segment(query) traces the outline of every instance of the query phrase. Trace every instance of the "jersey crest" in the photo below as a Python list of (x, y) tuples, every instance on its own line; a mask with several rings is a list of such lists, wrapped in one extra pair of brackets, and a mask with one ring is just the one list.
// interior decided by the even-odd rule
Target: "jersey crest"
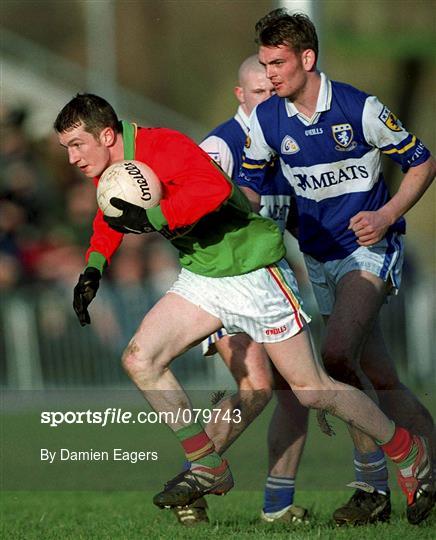
[(349, 123), (344, 124), (338, 124), (332, 126), (332, 131), (333, 137), (337, 145), (334, 149), (341, 151), (349, 151), (355, 148), (357, 144), (354, 140), (353, 142), (354, 135), (352, 127)]

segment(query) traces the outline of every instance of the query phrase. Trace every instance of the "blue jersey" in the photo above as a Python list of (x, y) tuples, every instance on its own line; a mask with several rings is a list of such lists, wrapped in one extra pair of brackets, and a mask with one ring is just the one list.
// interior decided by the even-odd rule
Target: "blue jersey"
[[(265, 171), (271, 158), (279, 158), (282, 171), (294, 189), (298, 211), (298, 224), (300, 250), (321, 262), (344, 258), (358, 248), (355, 233), (348, 229), (350, 218), (362, 211), (376, 211), (390, 199), (381, 168), (381, 154), (387, 155), (400, 164), (404, 172), (428, 159), (431, 154), (416, 137), (406, 131), (396, 117), (375, 98), (346, 84), (330, 81), (321, 73), (321, 85), (315, 113), (310, 119), (300, 113), (289, 100), (275, 96), (257, 106), (250, 119), (250, 143), (245, 150), (244, 160), (239, 175), (239, 183), (261, 193), (268, 181)], [(401, 218), (388, 230), (405, 233), (405, 220)]]
[[(239, 183), (239, 172), (242, 162), (243, 149), (247, 140), (248, 126), (249, 119), (239, 106), (237, 114), (232, 118), (212, 130), (200, 145), (221, 167), (235, 182)], [(260, 215), (274, 220), (282, 231), (284, 231), (289, 211), (292, 192), (292, 188), (282, 172), (277, 159), (273, 159), (267, 166), (266, 175), (267, 180), (260, 192)]]

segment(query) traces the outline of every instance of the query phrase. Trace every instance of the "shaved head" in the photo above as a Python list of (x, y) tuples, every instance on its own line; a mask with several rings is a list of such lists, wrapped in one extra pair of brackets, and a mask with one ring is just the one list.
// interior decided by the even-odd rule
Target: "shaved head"
[(250, 115), (255, 106), (271, 96), (273, 92), (273, 86), (266, 76), (265, 67), (260, 63), (256, 54), (245, 59), (240, 66), (238, 73), (238, 86), (235, 86), (234, 93), (246, 115)]
[(258, 56), (256, 53), (243, 61), (239, 68), (238, 75), (239, 86), (244, 86), (248, 77), (249, 77), (251, 73), (265, 73), (265, 67), (259, 63)]

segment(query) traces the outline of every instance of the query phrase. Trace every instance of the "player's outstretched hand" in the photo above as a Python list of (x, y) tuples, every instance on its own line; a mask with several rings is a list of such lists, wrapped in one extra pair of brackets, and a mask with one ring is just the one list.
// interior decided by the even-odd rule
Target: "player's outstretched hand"
[(99, 282), (101, 278), (101, 274), (99, 270), (93, 267), (89, 267), (85, 269), (84, 273), (80, 275), (79, 280), (74, 289), (73, 307), (81, 325), (84, 326), (91, 323), (90, 318), (87, 308), (95, 296), (99, 286)]
[(153, 232), (156, 230), (148, 219), (145, 209), (118, 198), (110, 198), (111, 205), (118, 209), (123, 211), (122, 215), (118, 217), (112, 217), (104, 216), (104, 220), (108, 223), (110, 227), (117, 231), (125, 234), (128, 233), (134, 233), (136, 234)]
[(350, 219), (349, 229), (353, 230), (357, 238), (357, 243), (361, 246), (369, 247), (380, 241), (385, 235), (391, 223), (387, 216), (380, 210), (376, 211), (362, 211), (358, 213)]

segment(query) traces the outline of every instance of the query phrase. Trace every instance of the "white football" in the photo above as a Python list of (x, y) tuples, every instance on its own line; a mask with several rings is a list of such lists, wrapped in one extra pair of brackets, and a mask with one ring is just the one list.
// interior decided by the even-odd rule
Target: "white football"
[(125, 160), (115, 163), (110, 166), (104, 171), (99, 180), (97, 187), (97, 202), (99, 207), (106, 216), (111, 217), (119, 217), (123, 212), (111, 205), (110, 200), (114, 197), (118, 198), (146, 209), (159, 205), (162, 194), (162, 186), (157, 176), (151, 168), (145, 164), (141, 162), (133, 160)]

